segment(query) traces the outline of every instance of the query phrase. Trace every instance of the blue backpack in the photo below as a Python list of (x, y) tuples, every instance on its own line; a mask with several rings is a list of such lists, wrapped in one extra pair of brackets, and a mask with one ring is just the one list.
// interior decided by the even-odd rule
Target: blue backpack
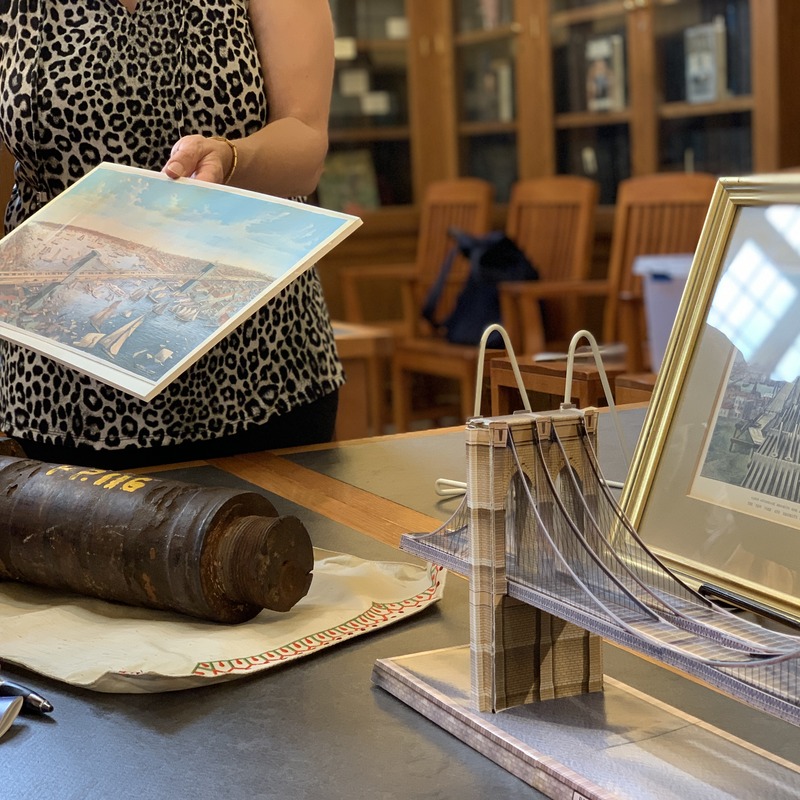
[[(446, 339), (455, 344), (477, 345), (488, 325), (501, 322), (498, 284), (503, 281), (537, 280), (539, 276), (534, 266), (521, 249), (502, 231), (495, 231), (477, 237), (452, 227), (448, 232), (457, 244), (447, 253), (436, 281), (431, 288), (422, 308), (422, 315), (436, 330), (443, 331)], [(435, 319), (435, 311), (454, 261), (459, 252), (469, 260), (469, 275), (451, 313), (443, 320)], [(493, 332), (486, 343), (489, 348), (500, 348), (504, 346), (499, 333)]]

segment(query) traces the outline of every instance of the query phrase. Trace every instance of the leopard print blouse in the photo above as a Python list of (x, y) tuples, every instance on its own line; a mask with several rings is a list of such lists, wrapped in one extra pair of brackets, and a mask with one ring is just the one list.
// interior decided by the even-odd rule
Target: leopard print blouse
[[(0, 0), (0, 136), (16, 160), (16, 184), (6, 214), (6, 230), (11, 229), (102, 160), (160, 170), (174, 142), (186, 133), (243, 137), (261, 128), (267, 121), (267, 103), (256, 49), (249, 25), (247, 0), (140, 0), (134, 13), (126, 10), (118, 0)], [(8, 434), (58, 446), (90, 445), (99, 448), (148, 447), (204, 440), (235, 433), (335, 391), (344, 381), (318, 276), (311, 269), (225, 338), (148, 404), (19, 346), (0, 341), (0, 429)]]

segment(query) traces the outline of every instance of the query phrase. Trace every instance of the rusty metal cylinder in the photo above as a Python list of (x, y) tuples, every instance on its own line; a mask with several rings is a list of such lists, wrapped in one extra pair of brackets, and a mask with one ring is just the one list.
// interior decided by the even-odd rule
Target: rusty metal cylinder
[(134, 605), (175, 611), (215, 622), (238, 623), (255, 617), (263, 608), (286, 612), (307, 593), (312, 579), (313, 550), (307, 530), (296, 517), (278, 515), (273, 505), (260, 494), (224, 488), (210, 488), (140, 475), (56, 464), (0, 455), (0, 579), (12, 579)]

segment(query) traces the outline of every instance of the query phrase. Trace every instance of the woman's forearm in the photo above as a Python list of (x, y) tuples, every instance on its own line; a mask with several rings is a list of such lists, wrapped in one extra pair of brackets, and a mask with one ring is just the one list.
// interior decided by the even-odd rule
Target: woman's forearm
[(233, 149), (223, 141), (195, 135), (185, 137), (176, 143), (164, 170), (171, 177), (191, 177), (221, 183), (229, 176), (229, 183), (239, 187), (286, 197), (311, 193), (315, 189), (323, 166), (328, 144), (328, 122), (334, 66), (333, 49), (333, 28), (327, 0), (250, 0), (251, 23), (260, 58), (269, 107), (269, 122), (263, 129), (243, 139), (230, 138), (236, 149), (236, 168), (231, 176), (234, 157)]

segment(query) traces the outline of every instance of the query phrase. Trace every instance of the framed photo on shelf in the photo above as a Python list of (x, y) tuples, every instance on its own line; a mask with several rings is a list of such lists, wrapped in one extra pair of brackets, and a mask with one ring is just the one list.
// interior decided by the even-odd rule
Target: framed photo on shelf
[(646, 544), (669, 566), (713, 598), (731, 598), (743, 605), (800, 620), (800, 175), (785, 173), (718, 180), (622, 497), (622, 505)]
[(586, 73), (586, 101), (588, 111), (620, 111), (626, 106), (626, 88), (624, 46), (624, 40), (622, 34), (613, 34), (608, 36), (596, 37), (588, 40), (585, 47)]
[(684, 31), (686, 99), (690, 103), (701, 103), (718, 101), (727, 95), (727, 58), (726, 29), (724, 17), (718, 16), (711, 22), (691, 26)]

